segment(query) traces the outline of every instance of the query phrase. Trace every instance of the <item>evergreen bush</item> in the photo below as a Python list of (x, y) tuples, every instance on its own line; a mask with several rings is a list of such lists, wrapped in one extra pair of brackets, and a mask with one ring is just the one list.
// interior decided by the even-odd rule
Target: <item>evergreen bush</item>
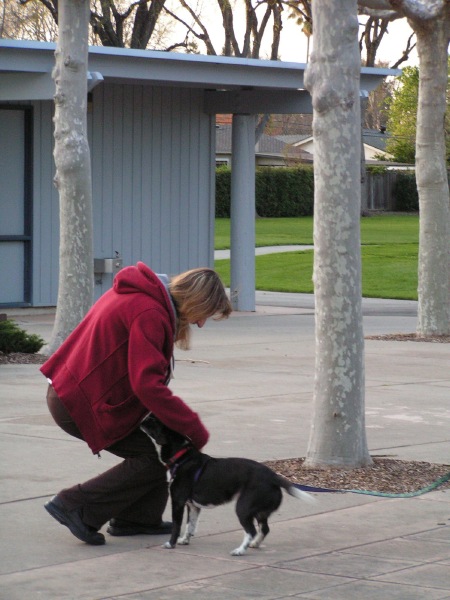
[[(308, 216), (313, 214), (314, 192), (314, 179), (312, 167), (275, 167), (257, 168), (255, 179), (255, 193), (256, 211), (259, 216), (267, 218), (280, 217), (291, 217)], [(231, 169), (221, 167), (216, 170), (216, 218), (230, 218)]]
[(313, 171), (311, 167), (304, 168), (261, 168), (257, 170), (255, 183), (256, 187), (256, 211), (259, 216), (268, 218), (309, 216), (313, 214), (314, 192)]
[(419, 211), (419, 201), (416, 183), (415, 172), (404, 172), (398, 171), (395, 183), (393, 189), (393, 194), (396, 211), (415, 212)]
[(33, 354), (39, 351), (46, 342), (36, 334), (29, 334), (23, 330), (13, 321), (7, 319), (0, 322), (0, 352), (7, 354), (17, 352)]
[[(256, 212), (258, 216), (267, 218), (313, 216), (314, 200), (314, 175), (312, 166), (301, 167), (263, 167), (257, 168), (255, 178), (255, 192)], [(393, 198), (393, 210), (408, 212), (419, 212), (419, 202), (415, 175), (415, 171), (396, 171), (396, 177), (392, 192)], [(218, 167), (216, 171), (216, 218), (230, 218), (231, 170), (227, 167)], [(368, 171), (381, 177), (385, 174), (389, 175), (385, 166), (369, 166)]]
[(218, 167), (216, 170), (216, 195), (215, 216), (218, 218), (229, 218), (230, 216), (231, 181), (231, 170), (227, 167)]

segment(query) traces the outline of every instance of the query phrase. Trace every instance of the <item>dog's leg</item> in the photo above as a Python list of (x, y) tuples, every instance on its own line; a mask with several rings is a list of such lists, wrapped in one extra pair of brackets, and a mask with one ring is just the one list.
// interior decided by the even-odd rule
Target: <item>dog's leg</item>
[(268, 534), (270, 530), (266, 519), (261, 519), (258, 521), (259, 531), (257, 534), (251, 541), (249, 545), (252, 548), (259, 548), (262, 542)]
[(163, 547), (167, 549), (171, 549), (175, 548), (181, 529), (183, 517), (184, 507), (184, 502), (174, 502), (173, 497), (172, 498), (172, 530), (170, 540), (165, 543)]
[(236, 512), (240, 522), (245, 531), (243, 542), (239, 547), (230, 552), (234, 556), (239, 556), (244, 554), (249, 546), (252, 540), (256, 537), (257, 533), (254, 523), (253, 517), (250, 513), (250, 507), (249, 498), (242, 493), (236, 504)]
[(197, 529), (198, 521), (201, 509), (197, 507), (191, 503), (187, 503), (187, 512), (188, 510), (187, 522), (184, 536), (178, 539), (178, 544), (187, 545), (190, 543), (190, 538), (195, 535)]
[(244, 555), (251, 542), (253, 536), (249, 533), (245, 533), (244, 538), (241, 545), (230, 552), (231, 556), (240, 556)]

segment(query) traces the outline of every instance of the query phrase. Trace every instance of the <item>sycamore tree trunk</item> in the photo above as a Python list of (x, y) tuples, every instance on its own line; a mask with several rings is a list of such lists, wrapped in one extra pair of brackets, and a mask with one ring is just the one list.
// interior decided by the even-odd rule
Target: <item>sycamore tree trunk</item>
[(80, 321), (93, 303), (93, 256), (91, 167), (86, 125), (89, 0), (59, 0), (59, 37), (55, 54), (55, 66), (53, 75), (56, 87), (55, 100), (54, 134), (55, 140), (54, 155), (56, 170), (55, 183), (59, 191), (60, 219), (59, 282), (56, 317), (49, 351), (54, 352)]
[(419, 58), (419, 95), (417, 119), (416, 148), (416, 176), (419, 198), (420, 220), (419, 262), (418, 271), (418, 316), (417, 333), (420, 338), (436, 334), (441, 335), (450, 334), (450, 221), (449, 192), (446, 162), (444, 121), (446, 108), (447, 75), (448, 71), (447, 54), (450, 33), (449, 10), (447, 14), (428, 21), (409, 21), (416, 33)]
[(364, 366), (364, 341), (362, 323), (360, 234), (360, 195), (361, 191), (360, 160), (360, 58), (358, 40), (357, 0), (316, 0), (312, 3), (314, 28), (314, 47), (305, 77), (305, 83), (312, 96), (313, 112), (315, 201), (314, 216), (314, 275), (316, 314), (316, 348), (313, 422), (305, 464), (312, 467), (340, 466), (359, 467), (371, 463), (365, 435)]

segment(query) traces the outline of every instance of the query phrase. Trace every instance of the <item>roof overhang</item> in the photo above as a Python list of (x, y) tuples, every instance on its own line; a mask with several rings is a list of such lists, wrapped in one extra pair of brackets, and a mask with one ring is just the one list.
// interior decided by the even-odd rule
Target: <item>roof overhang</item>
[[(89, 48), (88, 67), (91, 88), (100, 81), (133, 85), (151, 85), (199, 88), (209, 92), (205, 96), (205, 110), (210, 113), (223, 112), (311, 112), (309, 93), (304, 88), (304, 74), (307, 64), (298, 63), (218, 56), (211, 56), (94, 46)], [(55, 86), (51, 76), (54, 65), (56, 44), (30, 41), (7, 40), (1, 39), (0, 44), (0, 101), (44, 100), (53, 98)], [(382, 79), (400, 74), (399, 70), (371, 68), (361, 68), (361, 89), (369, 92), (379, 85)]]

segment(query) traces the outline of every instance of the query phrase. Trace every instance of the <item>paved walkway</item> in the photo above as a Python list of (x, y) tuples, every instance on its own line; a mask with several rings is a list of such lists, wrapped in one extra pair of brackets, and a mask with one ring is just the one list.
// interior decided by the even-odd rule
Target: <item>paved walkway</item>
[[(263, 255), (277, 253), (311, 250), (314, 248), (312, 245), (284, 245), (280, 246), (255, 247), (255, 255)], [(214, 259), (226, 259), (230, 258), (230, 252), (229, 248), (224, 250), (216, 250), (214, 253)]]
[[(165, 538), (144, 537), (108, 538), (105, 546), (93, 547), (80, 542), (48, 516), (42, 504), (62, 487), (84, 480), (117, 462), (104, 451), (100, 460), (92, 456), (85, 445), (61, 432), (49, 417), (44, 400), (46, 383), (35, 365), (1, 365), (0, 370), (0, 450), (1, 454), (0, 523), (1, 534), (0, 598), (6, 600), (180, 600), (226, 600), (303, 598), (313, 600), (415, 600), (450, 599), (450, 490), (438, 490), (416, 498), (392, 499), (351, 494), (316, 494), (317, 502), (311, 506), (288, 496), (271, 520), (271, 533), (261, 550), (249, 550), (244, 557), (231, 557), (229, 553), (243, 538), (232, 505), (203, 511), (199, 531), (190, 546), (170, 551), (160, 547)], [(211, 433), (207, 451), (216, 456), (238, 455), (263, 460), (306, 455), (311, 419), (314, 378), (314, 305), (313, 296), (259, 292), (256, 313), (237, 313), (224, 322), (209, 322), (204, 329), (195, 331), (193, 350), (178, 353), (173, 389), (201, 414)], [(366, 392), (368, 444), (372, 454), (450, 464), (450, 346), (443, 344), (366, 340)], [(416, 302), (366, 300), (364, 321), (365, 333), (413, 332), (416, 324)], [(23, 327), (49, 338), (53, 320), (53, 311), (15, 311), (15, 317)]]

